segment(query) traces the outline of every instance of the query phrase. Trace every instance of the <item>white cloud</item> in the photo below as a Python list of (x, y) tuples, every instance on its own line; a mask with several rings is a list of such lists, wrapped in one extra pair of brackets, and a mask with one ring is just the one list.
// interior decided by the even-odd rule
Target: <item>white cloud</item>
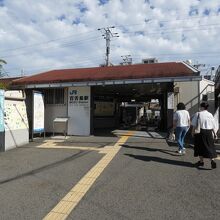
[(169, 2), (165, 0), (129, 0), (123, 1), (115, 0), (103, 1), (104, 5), (97, 0), (20, 0), (1, 0), (0, 9), (0, 57), (6, 60), (8, 64), (4, 68), (11, 74), (19, 74), (23, 67), (26, 74), (34, 73), (49, 69), (60, 68), (70, 68), (94, 66), (104, 63), (105, 51), (105, 41), (97, 29), (104, 27), (115, 25), (114, 32), (119, 32), (120, 38), (112, 38), (110, 58), (113, 63), (117, 64), (122, 61), (121, 55), (131, 54), (133, 58), (134, 62), (140, 62), (142, 58), (151, 57), (156, 57), (161, 61), (172, 61), (190, 59), (194, 61), (212, 65), (216, 65), (220, 64), (219, 58), (220, 44), (219, 40), (220, 28), (219, 18), (220, 16), (220, 2), (217, 0), (186, 0), (182, 1), (176, 0), (170, 0)]

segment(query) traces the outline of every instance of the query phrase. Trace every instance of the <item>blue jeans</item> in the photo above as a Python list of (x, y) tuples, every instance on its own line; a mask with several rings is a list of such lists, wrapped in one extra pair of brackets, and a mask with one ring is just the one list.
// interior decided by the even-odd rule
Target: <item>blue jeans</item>
[(184, 148), (184, 139), (189, 128), (190, 127), (186, 126), (184, 127), (176, 127), (176, 136), (177, 142), (179, 149), (179, 150), (183, 150)]

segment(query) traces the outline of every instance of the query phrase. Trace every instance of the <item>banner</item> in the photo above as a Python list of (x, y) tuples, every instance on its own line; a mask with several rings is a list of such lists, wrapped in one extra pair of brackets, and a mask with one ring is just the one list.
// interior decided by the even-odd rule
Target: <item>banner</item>
[(3, 132), (4, 130), (4, 98), (5, 100), (4, 95), (4, 90), (0, 90), (0, 132)]
[(44, 131), (44, 117), (45, 113), (44, 102), (44, 98), (42, 93), (38, 92), (34, 92), (33, 95), (33, 129), (34, 133), (40, 132), (39, 133)]

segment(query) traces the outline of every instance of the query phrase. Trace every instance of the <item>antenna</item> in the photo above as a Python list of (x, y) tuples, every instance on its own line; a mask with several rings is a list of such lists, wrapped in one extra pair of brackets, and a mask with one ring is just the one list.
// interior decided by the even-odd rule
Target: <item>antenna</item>
[(121, 56), (123, 60), (124, 61), (120, 64), (124, 65), (128, 65), (132, 64), (132, 59), (131, 55), (123, 55)]
[(106, 41), (106, 66), (109, 66), (110, 62), (109, 61), (110, 48), (110, 44), (111, 38), (115, 37), (119, 37), (118, 33), (114, 33), (110, 30), (116, 28), (113, 26), (111, 27), (101, 28), (97, 29), (103, 33), (102, 35)]

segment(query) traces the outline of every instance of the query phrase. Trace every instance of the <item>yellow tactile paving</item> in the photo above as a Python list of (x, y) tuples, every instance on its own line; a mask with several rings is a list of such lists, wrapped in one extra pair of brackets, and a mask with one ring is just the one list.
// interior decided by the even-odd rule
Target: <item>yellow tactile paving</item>
[(76, 205), (77, 205), (78, 201), (74, 202), (64, 201), (63, 200), (61, 201), (57, 204), (58, 205), (54, 207), (53, 212), (59, 213), (67, 215), (70, 214), (70, 213)]
[(53, 145), (55, 144), (51, 142), (51, 143), (44, 144), (37, 147), (38, 148), (53, 149), (70, 149), (83, 150), (96, 151), (100, 151), (100, 149), (95, 147), (88, 147), (72, 146), (59, 146)]
[[(110, 146), (106, 146), (107, 150), (106, 149), (102, 150), (98, 149), (101, 153), (106, 153), (106, 155), (89, 171), (88, 172), (64, 197), (48, 214), (44, 219), (45, 220), (57, 220), (66, 219), (71, 212), (76, 206), (91, 187), (104, 170), (115, 156), (117, 154), (121, 147), (120, 145), (124, 144), (127, 140), (132, 134), (134, 132), (129, 132), (123, 136), (122, 136), (116, 144), (110, 148)], [(75, 146), (71, 148), (75, 149)], [(84, 146), (83, 149), (85, 149)], [(53, 145), (52, 148), (54, 147)]]
[(68, 216), (69, 215), (54, 212), (50, 212), (47, 217), (47, 220), (65, 220)]

